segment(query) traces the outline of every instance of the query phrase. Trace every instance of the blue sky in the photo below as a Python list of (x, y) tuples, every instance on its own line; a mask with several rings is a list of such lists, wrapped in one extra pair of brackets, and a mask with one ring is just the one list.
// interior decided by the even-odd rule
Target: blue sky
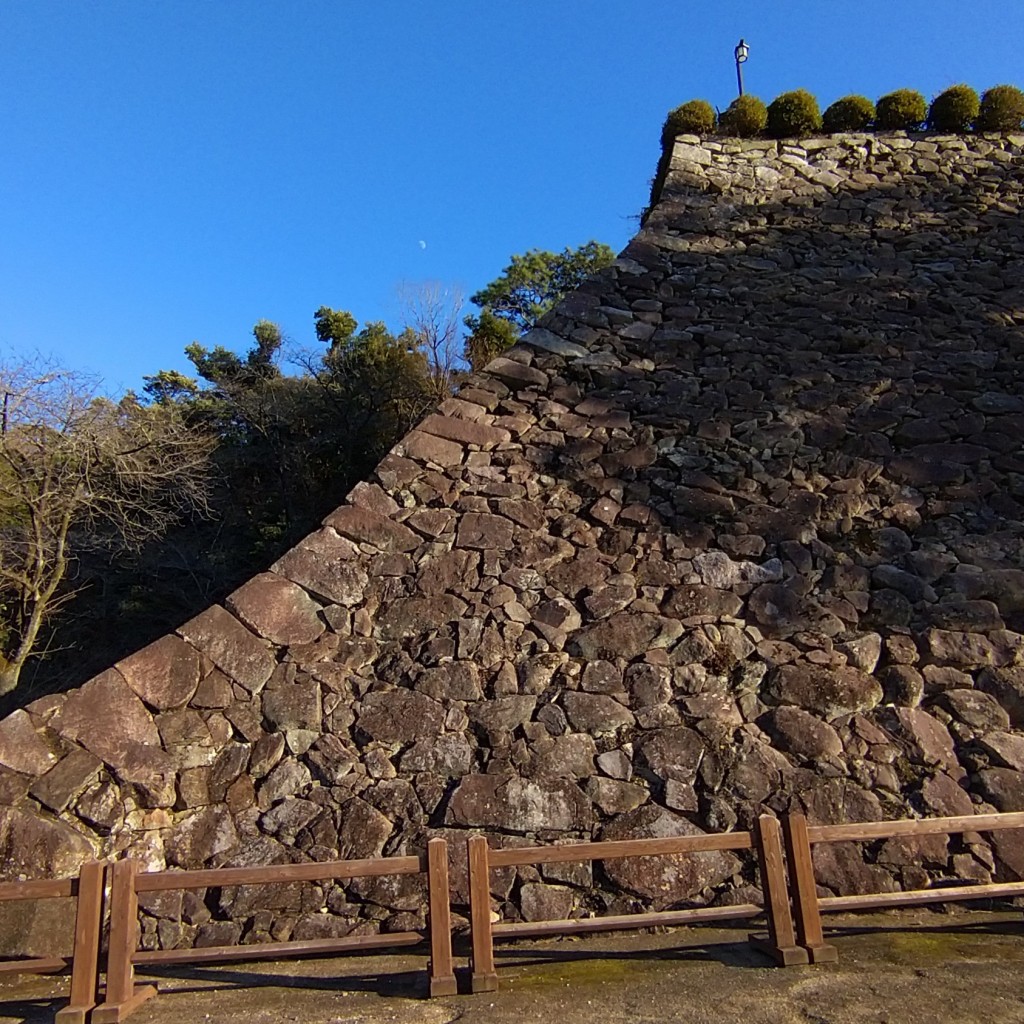
[(192, 340), (244, 350), (257, 319), (275, 320), (298, 346), (315, 347), (312, 313), (320, 304), (349, 309), (361, 321), (384, 319), (397, 326), (396, 286), (430, 279), (461, 286), (467, 295), (497, 276), (511, 255), (534, 247), (560, 249), (596, 238), (620, 249), (632, 235), (657, 161), (660, 126), (668, 109), (697, 96), (724, 108), (736, 94), (732, 48), (743, 35), (752, 49), (745, 69), (747, 90), (766, 99), (797, 86), (814, 90), (823, 106), (849, 91), (876, 96), (905, 85), (931, 96), (953, 82), (1022, 84), (1023, 0), (856, 0), (665, 2), (658, 0), (519, 0), (514, 4), (440, 0), (333, 0), (162, 0), (0, 0), (0, 355), (18, 359), (36, 353), (104, 378), (110, 392), (141, 387), (142, 375), (166, 368), (190, 369), (182, 350)]

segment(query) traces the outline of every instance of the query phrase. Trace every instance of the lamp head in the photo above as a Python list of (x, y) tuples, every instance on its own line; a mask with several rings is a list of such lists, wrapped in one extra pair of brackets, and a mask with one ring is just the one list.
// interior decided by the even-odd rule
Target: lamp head
[(736, 61), (738, 63), (742, 63), (747, 61), (749, 54), (749, 48), (743, 39), (741, 39), (734, 52)]

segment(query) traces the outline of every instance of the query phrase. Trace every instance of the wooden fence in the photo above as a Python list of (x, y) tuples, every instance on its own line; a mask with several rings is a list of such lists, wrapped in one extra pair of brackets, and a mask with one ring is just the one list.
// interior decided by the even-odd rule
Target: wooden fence
[(70, 965), (72, 969), (69, 1002), (55, 1017), (62, 1024), (83, 1024), (87, 1014), (96, 1004), (98, 989), (99, 950), (102, 920), (104, 865), (94, 860), (82, 864), (77, 878), (0, 883), (0, 901), (59, 898), (75, 898), (76, 906), (73, 952), (71, 957), (48, 957), (0, 961), (0, 972), (35, 973), (50, 973), (64, 970)]
[(137, 1007), (157, 993), (154, 986), (134, 984), (134, 964), (204, 963), (264, 959), (412, 946), (424, 942), (424, 935), (415, 931), (336, 938), (170, 950), (144, 951), (136, 950), (136, 927), (139, 893), (217, 886), (280, 883), (426, 873), (428, 889), (428, 927), (431, 951), (430, 972), (430, 995), (453, 995), (457, 992), (452, 961), (447, 842), (439, 838), (429, 841), (425, 857), (413, 856), (205, 870), (138, 873), (135, 861), (127, 859), (114, 863), (111, 873), (110, 933), (105, 1000), (92, 1012), (92, 1024), (114, 1024), (125, 1019)]
[(821, 913), (900, 907), (990, 898), (1024, 896), (1024, 882), (977, 884), (895, 892), (827, 897), (818, 897), (812, 854), (812, 844), (865, 841), (900, 837), (992, 831), (1024, 827), (1024, 812), (830, 825), (809, 826), (803, 814), (790, 814), (783, 821), (791, 890), (797, 926), (797, 940), (806, 951), (812, 963), (835, 961), (838, 955), (835, 947), (824, 942), (821, 920)]
[[(88, 1014), (95, 1024), (121, 1021), (156, 992), (155, 986), (134, 984), (135, 965), (209, 963), (386, 949), (430, 943), (429, 995), (454, 995), (457, 991), (453, 966), (447, 842), (433, 838), (425, 855), (252, 867), (142, 873), (131, 858), (107, 866), (93, 861), (82, 865), (78, 878), (0, 883), (0, 900), (76, 898), (74, 955), (0, 961), (0, 972), (48, 973), (72, 968), (69, 1002), (55, 1017), (62, 1024), (84, 1024)], [(750, 936), (750, 942), (783, 965), (829, 962), (837, 958), (835, 948), (823, 940), (822, 913), (922, 905), (932, 903), (1024, 896), (1024, 882), (942, 886), (924, 890), (818, 897), (811, 847), (818, 844), (1024, 828), (1024, 812), (813, 826), (797, 813), (783, 819), (763, 814), (750, 831), (660, 838), (491, 849), (485, 836), (468, 839), (470, 903), (472, 991), (489, 992), (498, 988), (493, 949), (494, 941), (753, 918), (765, 914), (768, 934)], [(413, 874), (426, 875), (428, 923), (426, 934), (416, 931), (322, 939), (152, 951), (137, 950), (138, 895), (145, 892)], [(764, 906), (749, 904), (534, 922), (491, 921), (491, 870), (497, 868), (748, 850), (757, 855)], [(98, 1004), (104, 877), (108, 877), (110, 931), (103, 1002)]]
[(768, 929), (767, 937), (751, 936), (751, 941), (783, 966), (809, 962), (805, 950), (796, 943), (787, 890), (779, 821), (769, 814), (759, 817), (754, 830), (715, 834), (490, 850), (486, 837), (478, 836), (468, 840), (472, 944), (472, 992), (494, 992), (499, 985), (493, 957), (493, 940), (538, 937), (689, 924), (719, 920), (741, 920), (762, 914), (762, 907), (751, 904), (536, 922), (491, 922), (490, 875), (491, 868), (671, 855), (689, 855), (715, 851), (757, 850)]

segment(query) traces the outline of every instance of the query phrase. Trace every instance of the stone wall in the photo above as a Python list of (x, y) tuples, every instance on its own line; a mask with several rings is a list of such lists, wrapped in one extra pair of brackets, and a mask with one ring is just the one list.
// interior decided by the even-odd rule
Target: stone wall
[[(496, 843), (686, 834), (748, 825), (760, 810), (804, 809), (817, 822), (1024, 809), (1024, 221), (1024, 137), (895, 137), (828, 137), (795, 143), (678, 139), (658, 205), (617, 263), (572, 294), (521, 345), (493, 363), (411, 432), (315, 533), (229, 598), (71, 693), (40, 699), (0, 723), (0, 842), (5, 876), (70, 873), (84, 856), (134, 854), (149, 868), (258, 864), (419, 851), (430, 836), (486, 832)], [(144, 902), (144, 946), (341, 934), (416, 926), (422, 911), (415, 879), (168, 894)], [(672, 860), (508, 871), (496, 881), (495, 901), (526, 918), (749, 899), (753, 865), (725, 853)], [(969, 834), (819, 850), (819, 879), (844, 893), (925, 884), (930, 877), (1024, 879), (1022, 840)], [(465, 898), (464, 869), (455, 864), (457, 898)]]

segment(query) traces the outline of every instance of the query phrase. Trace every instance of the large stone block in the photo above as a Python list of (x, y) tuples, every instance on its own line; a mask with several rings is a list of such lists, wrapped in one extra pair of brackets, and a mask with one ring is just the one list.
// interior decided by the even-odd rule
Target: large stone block
[(52, 721), (53, 727), (64, 737), (79, 744), (109, 765), (118, 768), (139, 745), (160, 748), (159, 733), (152, 717), (139, 698), (116, 669), (110, 669), (71, 693)]
[(538, 781), (492, 775), (472, 775), (465, 777), (451, 797), (445, 819), (447, 824), (479, 828), (492, 828), (510, 832), (525, 833), (541, 831), (572, 831), (589, 828), (592, 821), (592, 808), (589, 800), (575, 784), (565, 779), (551, 779)]
[(319, 616), (320, 606), (298, 585), (273, 573), (262, 573), (228, 596), (226, 603), (229, 609), (240, 618), (242, 622), (260, 636), (276, 644), (285, 645), (311, 643), (323, 633), (326, 627)]
[[(740, 868), (740, 860), (728, 851), (714, 851), (703, 853), (670, 854), (656, 857), (635, 857), (607, 861), (603, 868), (613, 884), (628, 892), (644, 899), (652, 910), (660, 910), (695, 896), (731, 878)], [(703, 830), (679, 815), (655, 805), (647, 805), (618, 817), (602, 830), (600, 838), (607, 841), (660, 838), (704, 835)]]
[(120, 662), (116, 666), (129, 685), (146, 704), (159, 711), (180, 707), (188, 703), (194, 694), (202, 676), (202, 664), (197, 650), (176, 636), (167, 635)]
[(367, 571), (357, 558), (358, 548), (331, 528), (324, 528), (310, 535), (283, 556), (271, 567), (273, 572), (300, 585), (319, 597), (347, 606), (357, 606), (363, 598), (369, 579)]
[(20, 709), (12, 713), (0, 722), (0, 764), (18, 772), (30, 775), (39, 775), (48, 771), (56, 762), (57, 756), (37, 732), (27, 711)]
[(66, 824), (27, 809), (0, 806), (0, 869), (4, 878), (9, 880), (66, 877), (76, 874), (81, 863), (95, 856), (97, 852), (89, 838)]
[(205, 655), (228, 676), (252, 692), (258, 691), (267, 681), (274, 669), (276, 662), (272, 649), (266, 642), (258, 638), (222, 607), (215, 605), (182, 626), (177, 632)]

